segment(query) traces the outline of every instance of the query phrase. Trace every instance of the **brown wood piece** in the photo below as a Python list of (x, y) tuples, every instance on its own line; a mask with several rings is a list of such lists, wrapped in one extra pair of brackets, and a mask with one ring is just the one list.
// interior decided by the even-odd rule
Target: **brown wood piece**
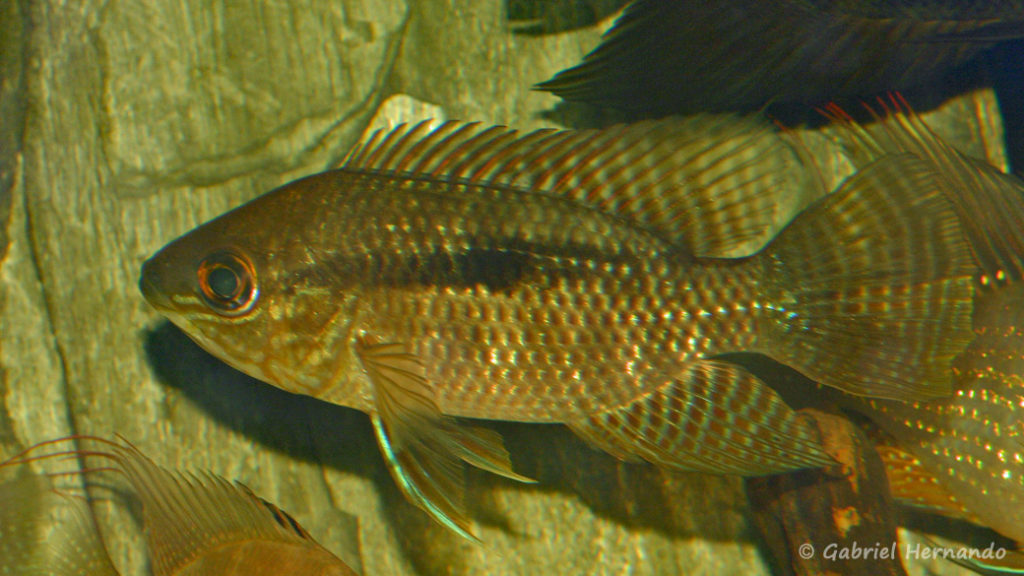
[(808, 469), (787, 474), (750, 478), (744, 482), (754, 521), (774, 559), (777, 573), (787, 575), (829, 575), (860, 576), (905, 575), (896, 533), (895, 511), (882, 462), (864, 433), (842, 416), (809, 409), (799, 411), (813, 421), (819, 430), (825, 451), (838, 462), (828, 469)]

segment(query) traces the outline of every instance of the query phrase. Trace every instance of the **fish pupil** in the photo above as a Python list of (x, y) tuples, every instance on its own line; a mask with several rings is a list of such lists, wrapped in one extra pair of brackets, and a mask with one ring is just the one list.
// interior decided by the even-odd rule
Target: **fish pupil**
[(203, 298), (211, 308), (221, 314), (234, 316), (243, 314), (251, 310), (258, 294), (254, 269), (249, 259), (232, 251), (223, 251), (214, 253), (204, 259), (198, 269), (199, 288)]
[(226, 267), (217, 267), (209, 273), (208, 279), (208, 283), (212, 292), (216, 295), (226, 300), (230, 300), (235, 296), (239, 286), (239, 279), (237, 273)]

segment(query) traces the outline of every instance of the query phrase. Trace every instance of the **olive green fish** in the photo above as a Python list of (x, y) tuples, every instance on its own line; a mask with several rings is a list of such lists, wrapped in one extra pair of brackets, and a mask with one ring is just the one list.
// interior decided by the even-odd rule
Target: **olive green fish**
[(989, 0), (981, 3), (955, 0), (689, 0), (638, 0), (629, 6), (598, 46), (579, 64), (538, 85), (538, 89), (549, 91), (567, 100), (601, 104), (649, 116), (706, 111), (757, 110), (774, 103), (822, 104), (831, 100), (875, 95), (890, 90), (904, 90), (938, 80), (997, 42), (1024, 36), (1024, 4), (1019, 0)]
[(357, 146), (341, 168), (289, 183), (200, 227), (165, 247), (144, 264), (140, 285), (146, 299), (207, 350), (243, 371), (278, 387), (369, 412), (384, 457), (403, 492), (438, 521), (472, 539), (462, 507), (461, 461), (519, 480), (496, 433), (457, 421), (453, 417), (561, 423), (615, 456), (678, 469), (760, 475), (830, 462), (809, 427), (770, 388), (740, 367), (714, 357), (730, 351), (761, 351), (830, 386), (857, 394), (912, 400), (949, 394), (950, 362), (969, 340), (973, 263), (950, 203), (927, 183), (904, 178), (885, 163), (865, 169), (804, 212), (756, 254), (731, 259), (741, 242), (765, 233), (772, 216), (772, 189), (788, 183), (771, 162), (783, 142), (755, 120), (702, 117), (623, 125), (595, 131), (544, 130), (522, 135), (509, 128), (450, 122), (432, 130), (425, 124), (400, 127)]
[(855, 125), (832, 107), (833, 116), (850, 126), (849, 148), (855, 164), (868, 165), (887, 158), (927, 172), (953, 202), (964, 225), (978, 268), (973, 323), (976, 337), (955, 362), (954, 393), (951, 397), (918, 402), (871, 401), (866, 414), (920, 461), (922, 467), (978, 521), (1019, 542), (1024, 542), (1024, 343), (1024, 183), (982, 161), (967, 157), (935, 135), (917, 116), (900, 109), (901, 102), (893, 100), (896, 108), (871, 131)]

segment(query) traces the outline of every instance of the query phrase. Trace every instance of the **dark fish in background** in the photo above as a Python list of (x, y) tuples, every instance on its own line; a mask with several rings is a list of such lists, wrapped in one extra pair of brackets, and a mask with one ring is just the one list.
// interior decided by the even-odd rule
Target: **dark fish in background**
[(628, 7), (598, 47), (579, 64), (536, 86), (568, 100), (607, 106), (646, 116), (728, 110), (759, 110), (772, 103), (819, 104), (915, 87), (936, 81), (1001, 40), (1024, 37), (1024, 4), (1018, 0), (963, 2), (955, 0), (864, 1), (858, 0), (638, 0)]
[(833, 107), (830, 114), (850, 126), (849, 150), (856, 166), (868, 166), (887, 159), (926, 164), (939, 188), (953, 201), (967, 235), (978, 267), (973, 323), (976, 337), (954, 363), (956, 375), (952, 397), (919, 402), (870, 401), (870, 408), (861, 410), (896, 440), (903, 449), (912, 454), (965, 511), (985, 525), (1018, 542), (1024, 542), (1024, 338), (1024, 183), (984, 162), (963, 155), (934, 134), (917, 116), (899, 109), (903, 104), (894, 100), (895, 110), (869, 130), (855, 125)]
[[(761, 351), (826, 384), (856, 394), (913, 399), (949, 394), (949, 363), (969, 340), (973, 264), (950, 204), (939, 192), (883, 163), (863, 170), (801, 214), (756, 255), (722, 258), (769, 223), (774, 201), (766, 191), (785, 182), (770, 160), (781, 140), (760, 138), (769, 129), (752, 119), (669, 119), (587, 131), (544, 130), (522, 135), (511, 129), (450, 122), (432, 131), (426, 125), (404, 126), (357, 147), (342, 168), (289, 183), (192, 231), (164, 248), (144, 264), (140, 286), (147, 300), (205, 348), (244, 372), (284, 389), (369, 412), (385, 459), (404, 494), (444, 525), (471, 538), (461, 506), (461, 461), (516, 479), (506, 452), (494, 431), (461, 424), (452, 417), (564, 423), (587, 440), (623, 459), (644, 459), (670, 469), (758, 475), (828, 463), (807, 427), (772, 389), (741, 367), (712, 357), (733, 350)], [(895, 178), (906, 186), (882, 186)]]
[[(116, 575), (85, 500), (54, 490), (48, 477), (28, 472), (27, 462), (66, 457), (105, 461), (106, 466), (92, 471), (112, 468), (124, 475), (142, 506), (142, 519), (153, 576), (249, 576), (291, 574), (318, 576), (354, 576), (359, 573), (321, 546), (288, 514), (252, 493), (246, 486), (206, 473), (188, 474), (161, 468), (131, 445), (93, 437), (77, 437), (44, 443), (0, 465), (0, 468), (16, 468), (17, 477), (0, 485), (0, 574), (63, 576)], [(73, 441), (100, 448), (31, 455), (42, 447)], [(42, 512), (55, 498), (74, 513), (64, 520)], [(360, 567), (358, 555), (347, 559)], [(82, 471), (54, 473), (57, 477)]]

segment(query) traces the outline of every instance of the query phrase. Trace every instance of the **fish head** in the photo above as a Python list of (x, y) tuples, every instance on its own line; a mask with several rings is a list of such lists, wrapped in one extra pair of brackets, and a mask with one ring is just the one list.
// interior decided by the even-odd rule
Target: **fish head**
[(299, 181), (268, 193), (197, 228), (168, 244), (143, 264), (139, 285), (144, 298), (205, 350), (244, 373), (288, 391), (343, 402), (324, 396), (329, 388), (332, 395), (347, 396), (345, 388), (355, 370), (354, 353), (350, 352), (356, 296), (339, 287), (337, 272), (322, 262), (330, 257), (330, 250), (320, 250), (325, 232), (317, 227), (317, 181)]

